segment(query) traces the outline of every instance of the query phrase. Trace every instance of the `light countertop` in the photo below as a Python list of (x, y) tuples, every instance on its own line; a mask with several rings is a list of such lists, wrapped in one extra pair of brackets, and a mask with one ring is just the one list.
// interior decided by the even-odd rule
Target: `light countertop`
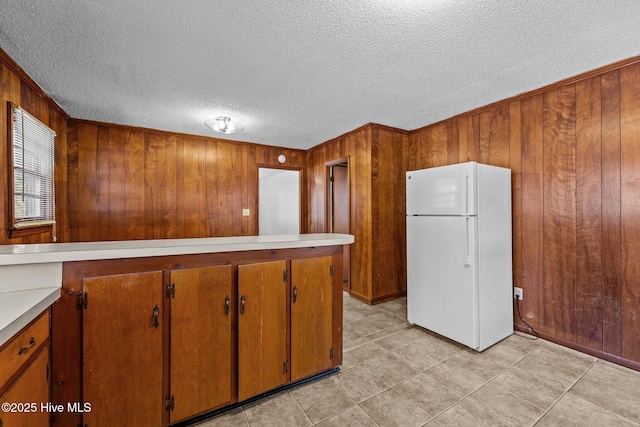
[(246, 251), (340, 245), (350, 244), (354, 242), (354, 236), (346, 234), (317, 233), (311, 234), (260, 236), (251, 236), (204, 238), (115, 241), (18, 245), (0, 245), (0, 266), (7, 265), (78, 261), (106, 259), (145, 257), (173, 255)]
[(62, 262), (163, 256), (294, 248), (343, 245), (354, 243), (354, 236), (345, 234), (318, 234), (293, 235), (176, 239), (117, 241), (43, 244), (19, 245), (0, 245), (0, 346), (9, 340), (12, 336), (29, 323), (60, 297), (62, 284)]
[(50, 287), (27, 290), (0, 292), (0, 346), (9, 340), (24, 327), (37, 317), (60, 297), (61, 291), (60, 287)]

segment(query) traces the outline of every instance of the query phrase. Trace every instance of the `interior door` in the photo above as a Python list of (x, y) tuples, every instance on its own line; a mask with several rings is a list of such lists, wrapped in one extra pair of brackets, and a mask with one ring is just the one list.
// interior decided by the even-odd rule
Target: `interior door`
[(332, 256), (291, 260), (291, 284), (292, 288), (291, 305), (291, 381), (296, 381), (331, 368), (332, 361), (330, 357), (332, 344), (332, 278), (331, 274)]
[(170, 412), (170, 418), (172, 423), (185, 419), (191, 416), (215, 409), (231, 402), (231, 370), (232, 346), (231, 331), (233, 314), (231, 308), (232, 268), (229, 264), (221, 266), (176, 270), (171, 271), (171, 283), (175, 285), (175, 296), (171, 300), (171, 342), (170, 385), (171, 393), (174, 397), (174, 410)]
[(259, 168), (259, 200), (258, 225), (259, 235), (277, 235), (300, 234), (300, 171), (294, 170), (263, 168)]
[(238, 399), (241, 401), (277, 387), (286, 383), (288, 371), (288, 351), (287, 303), (289, 292), (289, 282), (285, 281), (286, 261), (277, 261), (242, 265), (238, 266)]
[(473, 348), (478, 347), (477, 302), (477, 269), (475, 245), (476, 225), (477, 217), (428, 217), (408, 216), (407, 221), (407, 291), (408, 321), (423, 327)]
[[(348, 166), (347, 163), (331, 166), (331, 180), (332, 178), (331, 197), (332, 201), (331, 206), (331, 212), (332, 232), (337, 233), (350, 234), (350, 207)], [(343, 286), (345, 291), (349, 292), (350, 262), (350, 249), (351, 245), (345, 245), (343, 249)]]
[(147, 426), (154, 427), (162, 425), (164, 409), (162, 363), (162, 315), (160, 311), (163, 301), (163, 273), (159, 271), (96, 277), (83, 279), (83, 291), (88, 293), (87, 307), (83, 312), (83, 400), (92, 404), (91, 412), (83, 413), (83, 422), (91, 426)]

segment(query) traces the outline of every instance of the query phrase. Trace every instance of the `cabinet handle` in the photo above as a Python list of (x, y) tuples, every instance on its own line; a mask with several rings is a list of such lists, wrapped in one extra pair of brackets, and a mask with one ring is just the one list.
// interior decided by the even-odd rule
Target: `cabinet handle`
[(229, 315), (230, 309), (230, 300), (229, 296), (226, 296), (225, 298), (224, 311), (224, 315), (227, 316)]
[(24, 353), (25, 353), (35, 346), (36, 345), (36, 341), (34, 337), (31, 337), (29, 343), (29, 345), (25, 347), (21, 347), (18, 354), (21, 355)]
[(156, 304), (153, 309), (153, 318), (154, 322), (153, 325), (156, 329), (159, 325), (159, 319), (158, 321), (159, 313), (159, 308)]
[(293, 298), (292, 302), (295, 303), (296, 303), (297, 299), (297, 288), (295, 285), (293, 288)]
[(245, 312), (245, 297), (243, 296), (241, 296), (240, 301), (240, 313), (242, 316)]

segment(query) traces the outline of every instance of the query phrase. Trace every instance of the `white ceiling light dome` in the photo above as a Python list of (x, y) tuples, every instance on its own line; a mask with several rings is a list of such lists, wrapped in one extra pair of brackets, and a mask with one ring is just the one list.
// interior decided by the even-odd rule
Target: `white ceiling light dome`
[(227, 116), (221, 116), (205, 121), (205, 125), (215, 131), (223, 133), (230, 134), (241, 132), (244, 128), (239, 122), (233, 121)]

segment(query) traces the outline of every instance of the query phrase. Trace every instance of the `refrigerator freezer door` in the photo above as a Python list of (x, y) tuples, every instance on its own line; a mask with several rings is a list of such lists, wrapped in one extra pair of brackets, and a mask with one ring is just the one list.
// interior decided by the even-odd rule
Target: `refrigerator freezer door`
[(407, 215), (477, 215), (476, 190), (477, 162), (468, 162), (459, 164), (406, 172), (406, 203)]
[(477, 217), (466, 217), (408, 216), (407, 221), (407, 289), (408, 321), (468, 346), (477, 350), (479, 344), (477, 292), (478, 293), (476, 241)]

